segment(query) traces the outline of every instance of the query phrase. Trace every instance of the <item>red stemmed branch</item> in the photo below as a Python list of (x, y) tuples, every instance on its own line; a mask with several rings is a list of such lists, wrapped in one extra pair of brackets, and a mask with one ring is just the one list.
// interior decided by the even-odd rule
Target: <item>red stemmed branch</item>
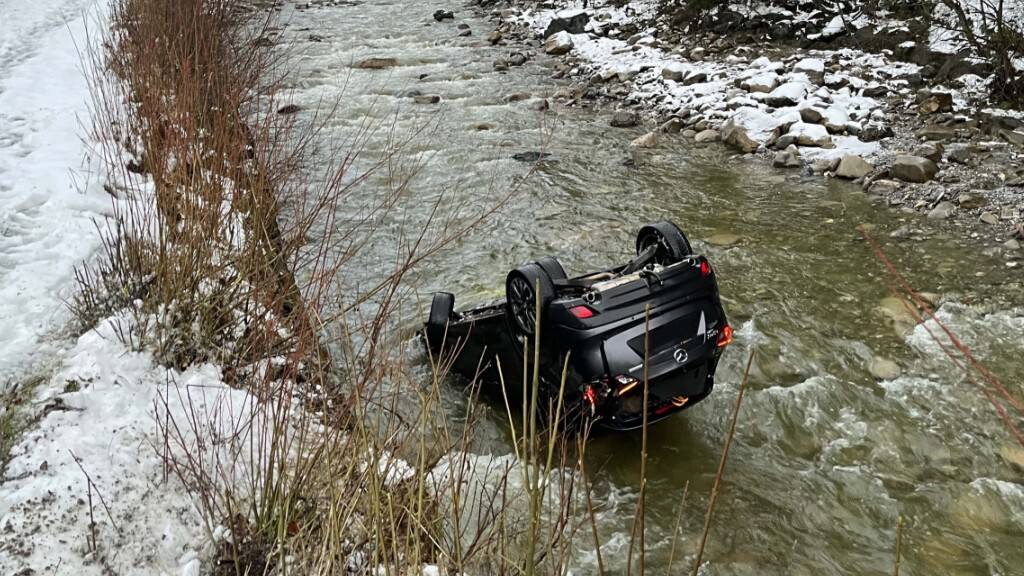
[[(879, 244), (863, 225), (857, 228), (889, 275), (883, 279), (893, 296), (900, 300), (908, 311), (959, 370), (963, 372), (968, 382), (977, 388), (992, 405), (1007, 428), (1017, 441), (1024, 447), (1024, 436), (1014, 420), (1024, 418), (1024, 402), (1013, 396), (997, 377), (977, 359), (968, 346), (961, 341), (952, 330), (937, 317), (931, 307), (910, 284), (886, 255)], [(941, 329), (941, 336), (925, 321), (930, 320)], [(981, 376), (987, 386), (976, 381), (974, 372)], [(1015, 414), (1011, 415), (1007, 408), (1011, 408)]]

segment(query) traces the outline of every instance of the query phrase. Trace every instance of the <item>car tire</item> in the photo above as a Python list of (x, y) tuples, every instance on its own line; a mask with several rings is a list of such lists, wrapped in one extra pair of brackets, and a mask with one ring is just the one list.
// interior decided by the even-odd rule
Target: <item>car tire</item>
[(668, 265), (682, 260), (693, 253), (692, 247), (685, 235), (679, 227), (670, 221), (661, 221), (643, 226), (638, 232), (636, 240), (636, 250), (638, 255), (653, 243), (658, 243), (659, 247), (655, 257), (655, 262), (662, 265)]
[(552, 279), (543, 267), (537, 263), (531, 263), (522, 266), (510, 272), (506, 280), (506, 312), (512, 329), (518, 336), (533, 336), (536, 332), (536, 305), (539, 297), (542, 314), (555, 297), (555, 291)]
[(434, 345), (440, 345), (442, 339), (444, 338), (448, 322), (450, 321), (454, 308), (455, 298), (453, 294), (445, 292), (437, 292), (433, 294), (426, 329), (427, 337)]
[(565, 280), (567, 275), (564, 269), (558, 260), (552, 256), (544, 256), (536, 262), (548, 275), (552, 281)]

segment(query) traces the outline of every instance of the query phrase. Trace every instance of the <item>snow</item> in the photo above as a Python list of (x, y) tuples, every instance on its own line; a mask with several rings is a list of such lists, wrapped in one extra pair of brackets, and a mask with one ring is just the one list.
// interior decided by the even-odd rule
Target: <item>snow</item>
[[(103, 322), (97, 330), (82, 335), (36, 399), (44, 414), (37, 428), (27, 433), (15, 447), (0, 492), (0, 573), (11, 574), (30, 568), (37, 574), (53, 573), (58, 563), (62, 573), (83, 575), (106, 574), (105, 565), (117, 573), (192, 574), (199, 568), (199, 543), (204, 542), (204, 525), (181, 485), (165, 473), (155, 434), (154, 407), (166, 390), (173, 399), (179, 391), (202, 391), (197, 408), (199, 415), (230, 395), (242, 395), (222, 385), (218, 369), (201, 365), (178, 375), (155, 367), (150, 354), (130, 351), (118, 341), (113, 322)], [(90, 533), (89, 488), (86, 472), (92, 480), (93, 511), (102, 562), (89, 549), (87, 538)]]
[(87, 145), (82, 140), (80, 122), (87, 122), (87, 88), (76, 46), (85, 46), (86, 10), (94, 17), (103, 17), (94, 7), (94, 0), (44, 0), (29, 3), (0, 1), (0, 13), (4, 14), (3, 33), (0, 39), (0, 207), (0, 316), (5, 322), (0, 334), (0, 393), (54, 357), (64, 344), (54, 338), (70, 318), (63, 301), (69, 296), (74, 266), (95, 252), (99, 239), (92, 221), (109, 211), (109, 197), (103, 192)]

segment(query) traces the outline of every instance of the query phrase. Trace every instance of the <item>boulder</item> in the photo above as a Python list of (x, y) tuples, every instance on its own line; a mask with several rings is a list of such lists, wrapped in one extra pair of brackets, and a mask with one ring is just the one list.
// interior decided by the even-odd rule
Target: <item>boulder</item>
[(681, 82), (686, 75), (689, 69), (680, 63), (672, 62), (663, 67), (661, 73), (662, 78), (678, 82)]
[(568, 53), (575, 47), (571, 36), (568, 32), (562, 31), (547, 38), (544, 44), (544, 49), (547, 54), (556, 55), (562, 55)]
[(980, 215), (979, 220), (981, 222), (990, 225), (996, 225), (999, 223), (999, 219), (996, 215), (991, 212), (985, 211)]
[(952, 202), (946, 201), (942, 201), (930, 211), (928, 212), (927, 217), (930, 219), (946, 219), (953, 215), (956, 211), (956, 207)]
[(799, 111), (802, 121), (807, 123), (816, 124), (821, 122), (823, 118), (823, 113), (820, 109), (812, 107), (805, 107)]
[(740, 86), (749, 92), (756, 93), (769, 93), (777, 87), (779, 83), (779, 76), (773, 72), (767, 72), (758, 74), (742, 81)]
[(563, 10), (557, 12), (545, 30), (543, 37), (548, 38), (554, 35), (562, 32), (566, 32), (570, 34), (582, 34), (585, 30), (586, 26), (589, 21), (589, 16), (587, 12), (582, 10)]
[(949, 161), (965, 165), (973, 165), (976, 161), (974, 154), (970, 148), (965, 146), (951, 150), (947, 156)]
[(773, 89), (765, 98), (765, 102), (769, 105), (776, 108), (794, 106), (803, 100), (806, 95), (806, 84), (802, 82), (788, 82)]
[(821, 123), (827, 129), (829, 133), (838, 134), (845, 132), (846, 128), (850, 121), (848, 114), (844, 109), (835, 106), (831, 106), (824, 111)]
[(869, 371), (873, 377), (879, 380), (893, 380), (897, 378), (901, 375), (902, 371), (899, 365), (893, 361), (882, 357), (874, 357), (869, 364)]
[(917, 92), (917, 98), (918, 110), (921, 115), (927, 115), (939, 112), (951, 112), (953, 109), (953, 99), (950, 93), (934, 91), (923, 89)]
[(773, 159), (773, 166), (777, 168), (784, 168), (801, 167), (801, 162), (799, 156), (799, 152), (796, 146), (791, 144), (784, 150), (776, 152), (776, 153)]
[(697, 143), (707, 143), (714, 142), (718, 141), (720, 137), (720, 133), (716, 130), (711, 129), (707, 129), (696, 134), (694, 138)]
[(659, 128), (659, 131), (665, 133), (679, 133), (683, 129), (684, 125), (683, 121), (679, 118), (673, 117), (664, 122)]
[(912, 151), (912, 155), (926, 158), (936, 163), (940, 162), (943, 156), (944, 148), (941, 143), (936, 142), (922, 145), (917, 147)]
[(973, 209), (985, 206), (988, 202), (985, 197), (978, 193), (961, 192), (958, 197), (957, 200), (958, 205), (963, 209)]
[(809, 79), (819, 85), (823, 83), (825, 67), (823, 60), (816, 58), (804, 58), (795, 64), (792, 69), (794, 73), (805, 73)]
[(856, 179), (864, 177), (874, 169), (874, 166), (857, 155), (848, 154), (842, 157), (835, 173), (837, 177), (848, 179)]
[(454, 19), (454, 13), (451, 11), (440, 9), (442, 10), (437, 10), (433, 13), (433, 17), (436, 21), (440, 22), (444, 20), (450, 20)]
[(869, 193), (884, 196), (894, 193), (900, 189), (902, 185), (898, 181), (886, 179), (878, 179), (880, 180), (875, 180), (869, 185), (867, 190)]
[(359, 61), (354, 64), (354, 67), (358, 69), (381, 69), (398, 66), (398, 61), (396, 58), (378, 57), (371, 57)]
[(937, 141), (950, 140), (956, 137), (955, 129), (951, 127), (942, 125), (933, 124), (924, 127), (916, 133), (917, 137), (927, 141)]
[(685, 77), (682, 81), (683, 85), (687, 86), (700, 83), (707, 81), (708, 77), (707, 72), (697, 71), (693, 71)]
[(721, 138), (724, 143), (745, 153), (750, 153), (755, 151), (759, 148), (760, 144), (749, 136), (746, 130), (735, 122), (735, 119), (731, 118), (723, 125), (721, 132)]
[(612, 117), (610, 124), (613, 127), (618, 127), (623, 128), (636, 126), (639, 121), (638, 115), (636, 113), (629, 111), (620, 111), (615, 112)]
[(631, 141), (630, 147), (635, 148), (653, 148), (657, 146), (657, 134), (654, 132), (650, 132)]
[(827, 130), (824, 126), (802, 122), (796, 122), (790, 128), (788, 134), (794, 136), (798, 145), (829, 148), (833, 146), (832, 140)]
[(1024, 131), (1001, 129), (998, 133), (999, 137), (1011, 144), (1018, 147), (1024, 148)]
[(901, 155), (896, 158), (892, 167), (891, 172), (894, 178), (907, 182), (921, 183), (926, 182), (934, 178), (938, 171), (937, 165), (929, 159), (917, 156)]

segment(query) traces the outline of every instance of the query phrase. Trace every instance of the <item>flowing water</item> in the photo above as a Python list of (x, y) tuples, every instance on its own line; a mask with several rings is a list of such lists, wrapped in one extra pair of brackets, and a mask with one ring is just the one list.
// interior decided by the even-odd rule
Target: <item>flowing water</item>
[[(563, 84), (551, 79), (555, 61), (535, 53), (526, 65), (495, 73), (492, 62), (510, 51), (482, 40), (493, 27), (466, 8), (437, 1), (368, 0), (361, 2), (315, 2), (311, 9), (283, 11), (283, 38), (297, 44), (294, 99), (307, 109), (342, 98), (325, 134), (345, 142), (371, 125), (365, 147), (369, 158), (392, 139), (427, 128), (411, 141), (415, 157), (424, 161), (396, 218), (421, 223), (439, 196), (445, 206), (481, 210), (496, 204), (514, 182), (529, 176), (489, 223), (433, 260), (417, 286), (421, 299), (440, 288), (457, 294), (457, 308), (501, 296), (507, 270), (544, 254), (557, 255), (571, 274), (624, 261), (642, 222), (673, 219), (717, 268), (724, 302), (738, 336), (720, 366), (715, 393), (701, 404), (652, 428), (649, 436), (647, 566), (664, 567), (682, 488), (689, 481), (690, 498), (682, 521), (681, 554), (693, 555), (746, 356), (756, 346), (757, 353), (706, 555), (712, 574), (891, 574), (897, 519), (904, 517), (904, 574), (1024, 574), (1024, 448), (1015, 443), (992, 407), (889, 295), (880, 265), (855, 228), (865, 223), (916, 289), (939, 295), (940, 316), (1020, 398), (1024, 373), (1024, 295), (1019, 268), (1007, 267), (1005, 257), (917, 215), (879, 208), (854, 185), (777, 171), (714, 146), (699, 148), (680, 137), (665, 136), (655, 151), (629, 152), (628, 144), (642, 130), (609, 128), (609, 113), (560, 108), (538, 113), (526, 102), (504, 102), (514, 92), (548, 97)], [(624, 573), (630, 526), (637, 502), (640, 455), (639, 433), (596, 437), (587, 452), (594, 478), (604, 559), (611, 573)], [(495, 409), (478, 432), (477, 453), (499, 457), (512, 451), (500, 411)], [(877, 355), (900, 363), (903, 375), (877, 382), (867, 368)], [(365, 57), (396, 57), (400, 65), (380, 70), (353, 69), (352, 64)], [(575, 573), (595, 573), (593, 547), (582, 542)], [(510, 158), (515, 153), (542, 150), (553, 154), (536, 168)], [(411, 89), (442, 96), (440, 104), (417, 104), (399, 93)], [(439, 8), (456, 10), (456, 22), (436, 23), (430, 15)], [(457, 413), (469, 400), (454, 388), (447, 409)], [(360, 189), (369, 196), (389, 185), (379, 176)], [(393, 258), (393, 248), (383, 248), (363, 264)], [(472, 37), (457, 37), (459, 21), (471, 25)]]

